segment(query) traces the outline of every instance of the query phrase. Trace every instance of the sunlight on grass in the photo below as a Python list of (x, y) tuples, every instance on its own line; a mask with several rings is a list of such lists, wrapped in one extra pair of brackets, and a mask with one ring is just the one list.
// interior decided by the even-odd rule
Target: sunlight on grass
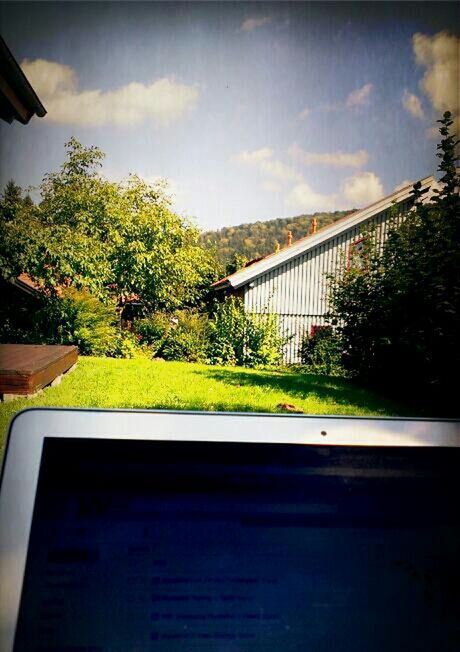
[(14, 413), (25, 408), (38, 406), (157, 409), (223, 411), (282, 412), (281, 404), (290, 404), (306, 414), (367, 415), (389, 416), (401, 413), (401, 409), (393, 403), (359, 387), (344, 379), (303, 374), (296, 372), (217, 367), (186, 363), (153, 361), (145, 359), (125, 360), (120, 359), (80, 357), (76, 370), (64, 378), (60, 386), (45, 389), (42, 394), (33, 399), (18, 399), (0, 405), (0, 447), (3, 447), (4, 436), (9, 422)]

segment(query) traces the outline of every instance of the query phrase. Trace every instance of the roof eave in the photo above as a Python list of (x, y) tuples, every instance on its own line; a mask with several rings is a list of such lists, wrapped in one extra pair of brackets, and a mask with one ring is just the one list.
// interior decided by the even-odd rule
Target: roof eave
[[(226, 279), (227, 284), (235, 289), (243, 286), (270, 270), (281, 265), (292, 258), (313, 248), (353, 226), (390, 207), (395, 202), (401, 202), (408, 198), (412, 191), (413, 183), (398, 191), (397, 191), (377, 202), (355, 212), (339, 223), (333, 223), (323, 231), (297, 242), (275, 254), (273, 254), (248, 268), (241, 269)], [(420, 180), (423, 189), (435, 182), (434, 176), (430, 175)]]
[(0, 95), (3, 99), (3, 104), (9, 109), (8, 114), (4, 118), (7, 122), (11, 122), (15, 119), (23, 124), (27, 124), (33, 115), (43, 118), (46, 114), (46, 110), (24, 73), (4, 41), (0, 35), (0, 59), (1, 63), (0, 88)]
[(232, 282), (228, 279), (223, 279), (215, 282), (210, 286), (215, 290), (221, 290), (230, 287), (232, 287)]

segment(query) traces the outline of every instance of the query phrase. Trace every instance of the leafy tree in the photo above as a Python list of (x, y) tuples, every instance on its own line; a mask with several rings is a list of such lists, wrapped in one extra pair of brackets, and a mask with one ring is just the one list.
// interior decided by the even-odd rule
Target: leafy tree
[(457, 190), (459, 182), (455, 166), (458, 159), (455, 152), (458, 142), (449, 132), (453, 121), (450, 113), (446, 112), (440, 122), (441, 143), (437, 147), (441, 173), (441, 190), (436, 191), (431, 202), (424, 202), (420, 184), (415, 184), (413, 190), (414, 209), (410, 211), (401, 226), (391, 231), (381, 253), (375, 248), (369, 253), (367, 265), (352, 265), (340, 278), (332, 279), (331, 286), (332, 322), (336, 324), (343, 339), (346, 366), (358, 376), (391, 389), (410, 394), (431, 404), (434, 410), (448, 415), (456, 410), (455, 378), (460, 362), (460, 202)]
[(211, 254), (201, 246), (198, 229), (191, 223), (172, 212), (162, 184), (150, 185), (133, 175), (121, 183), (110, 182), (100, 174), (104, 154), (96, 147), (85, 147), (73, 138), (66, 144), (67, 156), (59, 171), (47, 174), (40, 186), (41, 201), (38, 206), (25, 205), (19, 219), (15, 219), (11, 228), (3, 226), (0, 250), (0, 273), (7, 278), (25, 271), (41, 283), (51, 295), (57, 287), (68, 286), (87, 290), (104, 301), (114, 297), (121, 300), (134, 294), (140, 296), (149, 308), (170, 310), (199, 301), (204, 291), (217, 276), (216, 265)]
[(7, 222), (15, 219), (16, 215), (23, 205), (22, 188), (15, 183), (13, 179), (12, 179), (7, 182), (0, 201), (0, 212), (2, 219)]

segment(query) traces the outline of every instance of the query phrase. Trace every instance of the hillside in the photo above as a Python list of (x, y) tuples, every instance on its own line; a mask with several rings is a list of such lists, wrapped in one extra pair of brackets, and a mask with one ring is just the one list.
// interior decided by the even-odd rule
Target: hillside
[(329, 213), (317, 213), (310, 215), (301, 215), (289, 218), (281, 218), (227, 227), (214, 231), (210, 231), (202, 233), (202, 239), (205, 244), (215, 247), (218, 259), (225, 267), (233, 262), (236, 256), (245, 258), (249, 260), (270, 254), (275, 251), (278, 245), (282, 247), (286, 244), (288, 230), (292, 232), (293, 241), (310, 234), (311, 221), (314, 216), (317, 220), (317, 229), (332, 223), (350, 213), (352, 211), (337, 211)]

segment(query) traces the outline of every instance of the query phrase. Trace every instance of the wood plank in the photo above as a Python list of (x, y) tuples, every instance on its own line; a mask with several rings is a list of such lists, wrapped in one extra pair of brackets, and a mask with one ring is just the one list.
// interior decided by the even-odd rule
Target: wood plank
[(74, 346), (52, 345), (8, 345), (0, 345), (0, 394), (32, 394), (49, 384), (58, 376), (64, 373), (76, 363), (78, 358), (78, 349)]

